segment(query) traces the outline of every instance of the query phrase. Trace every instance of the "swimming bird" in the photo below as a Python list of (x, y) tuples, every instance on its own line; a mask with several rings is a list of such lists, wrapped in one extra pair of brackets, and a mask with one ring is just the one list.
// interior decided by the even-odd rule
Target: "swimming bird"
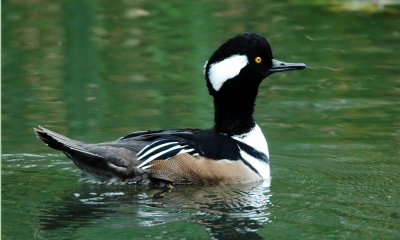
[(37, 137), (50, 147), (63, 152), (85, 173), (105, 179), (116, 179), (121, 181), (146, 182), (158, 182), (171, 184), (227, 184), (255, 182), (270, 179), (269, 154), (267, 142), (259, 126), (255, 121), (253, 117), (254, 108), (259, 86), (263, 79), (274, 73), (303, 69), (307, 66), (302, 63), (288, 63), (274, 59), (271, 48), (267, 40), (258, 33), (246, 32), (237, 35), (223, 43), (211, 56), (204, 66), (204, 71), (207, 88), (214, 101), (214, 126), (209, 129), (172, 129), (152, 131), (140, 131), (131, 133), (116, 140), (102, 143), (90, 143), (74, 140), (40, 126), (34, 129)]

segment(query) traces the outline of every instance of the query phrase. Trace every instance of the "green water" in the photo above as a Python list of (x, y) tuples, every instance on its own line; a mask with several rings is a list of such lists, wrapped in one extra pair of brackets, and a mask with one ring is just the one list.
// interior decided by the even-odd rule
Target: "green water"
[[(60, 1), (27, 1), (7, 0), (2, 3), (2, 239), (322, 239), (400, 239), (400, 58), (400, 6), (395, 4), (379, 6), (357, 1), (337, 1), (329, 4), (324, 1), (89, 1), (80, 0)], [(186, 127), (208, 128), (213, 125), (212, 101), (206, 89), (202, 73), (203, 64), (219, 44), (241, 31), (257, 31), (268, 37), (277, 59), (308, 64), (308, 70), (273, 75), (261, 85), (255, 117), (268, 139), (271, 157), (272, 183), (223, 187), (179, 186), (163, 198), (152, 197), (160, 190), (152, 187), (103, 183), (81, 177), (78, 169), (62, 154), (46, 147), (34, 137), (32, 128), (39, 124), (78, 139), (94, 142), (111, 140), (135, 130)]]

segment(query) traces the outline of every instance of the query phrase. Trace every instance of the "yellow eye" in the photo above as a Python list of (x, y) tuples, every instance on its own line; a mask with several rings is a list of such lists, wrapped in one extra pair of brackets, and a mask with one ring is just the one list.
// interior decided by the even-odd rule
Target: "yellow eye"
[(260, 64), (262, 61), (261, 57), (257, 57), (254, 59), (255, 63)]

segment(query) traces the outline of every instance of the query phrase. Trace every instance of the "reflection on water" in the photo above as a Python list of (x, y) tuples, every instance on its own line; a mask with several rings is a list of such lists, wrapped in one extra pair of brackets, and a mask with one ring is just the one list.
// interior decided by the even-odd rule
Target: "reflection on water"
[(196, 188), (188, 187), (179, 190), (168, 195), (159, 202), (190, 209), (197, 209), (201, 212), (196, 213), (191, 220), (205, 227), (216, 239), (264, 239), (257, 234), (258, 229), (269, 221), (270, 215), (268, 207), (270, 207), (269, 182), (257, 183), (259, 184), (246, 185)]
[[(105, 187), (104, 183), (98, 183), (96, 188), (83, 184), (77, 189), (72, 192), (65, 192), (63, 197), (54, 201), (47, 201), (41, 207), (37, 217), (39, 230), (35, 235), (39, 237), (54, 236), (56, 232), (70, 231), (74, 232), (83, 227), (90, 227), (99, 224), (106, 226), (111, 223), (113, 228), (131, 228), (150, 227), (184, 221), (200, 225), (205, 229), (216, 239), (263, 239), (256, 231), (270, 221), (270, 213), (268, 209), (270, 205), (269, 182), (255, 184), (231, 186), (227, 185), (217, 186), (177, 186), (170, 192), (165, 193), (162, 197), (157, 197), (161, 189), (148, 186), (127, 186), (109, 185)], [(136, 236), (150, 237), (146, 230), (142, 228), (141, 233), (135, 233)], [(125, 216), (123, 221), (117, 221), (121, 216)], [(109, 192), (110, 188), (115, 190)]]

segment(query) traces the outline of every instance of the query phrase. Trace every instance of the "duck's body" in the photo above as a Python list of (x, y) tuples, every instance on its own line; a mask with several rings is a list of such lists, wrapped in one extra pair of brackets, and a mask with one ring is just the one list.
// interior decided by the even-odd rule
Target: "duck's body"
[[(115, 141), (96, 144), (89, 144), (73, 140), (41, 127), (36, 130), (38, 136), (50, 147), (64, 152), (81, 169), (87, 173), (104, 178), (118, 178), (122, 180), (141, 181), (145, 178), (156, 179), (179, 184), (191, 184), (195, 183), (208, 184), (244, 182), (255, 182), (269, 177), (268, 150), (267, 144), (260, 129), (257, 125), (249, 134), (241, 136), (230, 136), (218, 133), (213, 129), (206, 130), (196, 129), (181, 129), (157, 131), (144, 131), (132, 133)], [(261, 139), (257, 144), (261, 151), (246, 144), (246, 140), (252, 140)], [(258, 160), (258, 164), (253, 163)], [(259, 134), (261, 136), (252, 136)]]
[(288, 64), (273, 59), (269, 43), (261, 36), (254, 33), (243, 33), (227, 41), (214, 53), (206, 64), (204, 69), (210, 95), (214, 96), (215, 116), (215, 126), (211, 129), (206, 130), (196, 129), (179, 129), (156, 131), (146, 131), (134, 132), (115, 141), (96, 144), (91, 144), (73, 140), (64, 136), (41, 127), (35, 129), (37, 136), (50, 147), (64, 152), (80, 169), (89, 174), (106, 178), (114, 178), (137, 181), (147, 180), (181, 184), (192, 184), (243, 183), (259, 181), (270, 178), (268, 145), (263, 133), (253, 118), (254, 106), (259, 84), (265, 77), (275, 72), (299, 69), (303, 69), (305, 64)]

